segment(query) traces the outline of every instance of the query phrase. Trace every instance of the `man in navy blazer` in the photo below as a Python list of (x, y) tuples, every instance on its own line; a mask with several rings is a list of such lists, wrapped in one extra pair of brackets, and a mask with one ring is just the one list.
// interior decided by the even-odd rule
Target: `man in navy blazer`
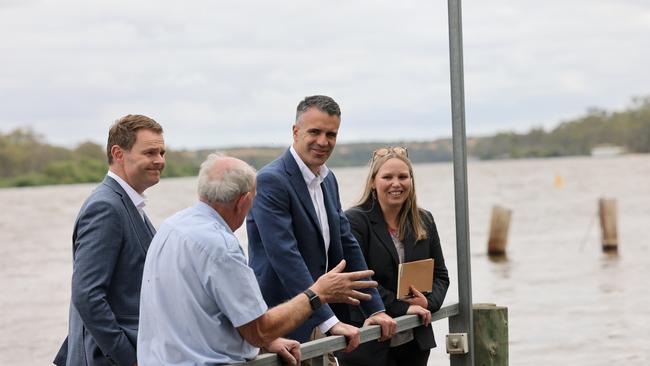
[(137, 364), (136, 351), (141, 281), (146, 253), (155, 231), (143, 210), (145, 203), (144, 191), (158, 182), (165, 163), (165, 151), (162, 127), (153, 119), (140, 115), (128, 115), (114, 122), (109, 132), (107, 147), (109, 171), (103, 182), (94, 190), (82, 206), (77, 218), (73, 233), (73, 267), (68, 337), (53, 362), (57, 365), (79, 366), (83, 365), (94, 366), (109, 365), (132, 366)]
[[(341, 209), (338, 186), (335, 176), (325, 165), (335, 145), (340, 122), (340, 110), (338, 104), (330, 97), (317, 95), (305, 98), (297, 107), (296, 120), (293, 126), (293, 144), (285, 153), (259, 171), (257, 178), (257, 194), (247, 220), (249, 264), (255, 272), (264, 298), (269, 306), (274, 306), (295, 296), (313, 284), (315, 280), (344, 259), (347, 263), (346, 271), (366, 270), (367, 266), (359, 246)], [(316, 326), (323, 333), (343, 335), (348, 339), (347, 351), (355, 349), (359, 342), (359, 329), (346, 323), (349, 319), (349, 308), (345, 305), (324, 305), (300, 327), (288, 336), (301, 342), (309, 341)], [(362, 310), (368, 318), (365, 324), (379, 324), (382, 329), (382, 340), (392, 337), (396, 330), (396, 322), (385, 313), (383, 303), (376, 289), (371, 289), (372, 299), (361, 303)]]

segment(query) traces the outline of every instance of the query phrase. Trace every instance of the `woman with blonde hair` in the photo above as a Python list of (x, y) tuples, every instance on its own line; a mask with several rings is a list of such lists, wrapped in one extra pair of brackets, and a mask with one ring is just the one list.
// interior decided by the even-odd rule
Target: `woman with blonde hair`
[[(370, 169), (362, 197), (358, 204), (345, 213), (350, 223), (352, 231), (359, 243), (369, 269), (376, 271), (373, 277), (379, 284), (378, 288), (388, 315), (398, 317), (407, 314), (415, 314), (422, 318), (425, 325), (395, 335), (391, 340), (384, 342), (371, 341), (363, 344), (353, 353), (338, 355), (340, 365), (427, 365), (430, 349), (436, 346), (430, 323), (431, 313), (440, 309), (449, 285), (449, 279), (436, 226), (431, 213), (417, 206), (412, 164), (408, 158), (407, 148), (401, 147), (386, 147), (374, 151), (370, 164)], [(434, 258), (434, 278), (431, 292), (423, 293), (411, 286), (411, 297), (401, 300), (396, 298), (399, 263), (409, 262), (429, 258)], [(363, 325), (364, 315), (356, 308), (351, 308), (352, 325)]]

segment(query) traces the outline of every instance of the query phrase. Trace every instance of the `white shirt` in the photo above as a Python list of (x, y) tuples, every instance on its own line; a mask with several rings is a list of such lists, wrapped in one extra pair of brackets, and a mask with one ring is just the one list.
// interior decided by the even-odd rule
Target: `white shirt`
[(144, 221), (144, 212), (143, 210), (146, 205), (147, 198), (143, 193), (142, 195), (135, 191), (129, 184), (116, 174), (109, 170), (107, 175), (117, 181), (118, 184), (122, 187), (129, 197), (138, 211)]
[(210, 205), (200, 202), (194, 206), (181, 211), (164, 221), (149, 247), (144, 267), (142, 282), (137, 353), (139, 366), (178, 365), (184, 366), (227, 364), (243, 362), (257, 356), (259, 349), (251, 345), (240, 335), (237, 328), (262, 316), (267, 309), (254, 273), (248, 265), (242, 249), (236, 237), (220, 215)]
[[(318, 175), (313, 173), (299, 156), (292, 145), (290, 151), (300, 170), (307, 186), (311, 199), (319, 221), (324, 243), (326, 256), (326, 264), (325, 268), (328, 268), (328, 259), (327, 255), (330, 243), (330, 229), (326, 210), (324, 204), (324, 198), (321, 184), (330, 171), (325, 165), (320, 166)], [(336, 316), (333, 316), (318, 326), (323, 334), (326, 332), (339, 321)]]

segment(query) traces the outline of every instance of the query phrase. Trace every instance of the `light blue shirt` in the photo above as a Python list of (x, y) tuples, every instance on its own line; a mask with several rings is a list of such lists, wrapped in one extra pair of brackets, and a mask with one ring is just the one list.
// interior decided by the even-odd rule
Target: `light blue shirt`
[(242, 338), (236, 328), (256, 319), (265, 313), (267, 309), (253, 271), (248, 266), (242, 249), (234, 234), (217, 212), (207, 204), (200, 202), (194, 206), (179, 212), (165, 221), (155, 236), (148, 250), (143, 273), (140, 306), (140, 319), (137, 351), (138, 365), (211, 365), (241, 362), (257, 356), (259, 349), (251, 345)]

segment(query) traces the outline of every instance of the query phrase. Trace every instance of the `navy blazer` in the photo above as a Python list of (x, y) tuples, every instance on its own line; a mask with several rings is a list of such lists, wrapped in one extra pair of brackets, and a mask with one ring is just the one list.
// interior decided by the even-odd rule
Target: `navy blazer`
[[(371, 201), (371, 203), (361, 207), (354, 207), (344, 213), (350, 221), (352, 231), (359, 243), (369, 268), (375, 271), (373, 278), (379, 283), (378, 289), (381, 295), (388, 314), (393, 317), (405, 315), (410, 304), (396, 299), (399, 259), (397, 251), (390, 235), (378, 201)], [(425, 294), (428, 304), (427, 308), (433, 313), (441, 308), (449, 285), (449, 278), (443, 255), (437, 230), (433, 217), (430, 212), (420, 209), (420, 217), (428, 234), (426, 239), (415, 241), (412, 231), (407, 228), (404, 241), (404, 261), (408, 262), (430, 258), (434, 258), (434, 276), (431, 292)], [(427, 350), (436, 346), (431, 327), (419, 327), (414, 329), (414, 338), (421, 350)], [(356, 318), (352, 310), (353, 323)], [(386, 348), (389, 342), (385, 342)]]
[(73, 235), (73, 268), (68, 337), (62, 346), (54, 362), (58, 365), (78, 366), (83, 365), (109, 365), (132, 366), (136, 361), (136, 351), (141, 281), (146, 253), (155, 231), (147, 218), (145, 223), (128, 195), (115, 180), (107, 176), (83, 204), (76, 220)]
[[(259, 171), (257, 177), (257, 194), (247, 220), (248, 246), (249, 264), (256, 274), (264, 299), (270, 307), (277, 305), (295, 296), (312, 285), (318, 277), (339, 263), (342, 259), (346, 259), (346, 271), (365, 270), (367, 267), (357, 241), (351, 232), (349, 223), (341, 209), (337, 180), (331, 171), (321, 184), (330, 230), (330, 245), (326, 256), (320, 225), (303, 176), (290, 151), (288, 149), (284, 154)], [(349, 310), (346, 304), (325, 304), (288, 337), (303, 342), (307, 341), (314, 327), (336, 314), (339, 320), (345, 323), (349, 323)], [(371, 300), (362, 302), (361, 306), (366, 316), (385, 309), (376, 288), (368, 291), (372, 296)]]

